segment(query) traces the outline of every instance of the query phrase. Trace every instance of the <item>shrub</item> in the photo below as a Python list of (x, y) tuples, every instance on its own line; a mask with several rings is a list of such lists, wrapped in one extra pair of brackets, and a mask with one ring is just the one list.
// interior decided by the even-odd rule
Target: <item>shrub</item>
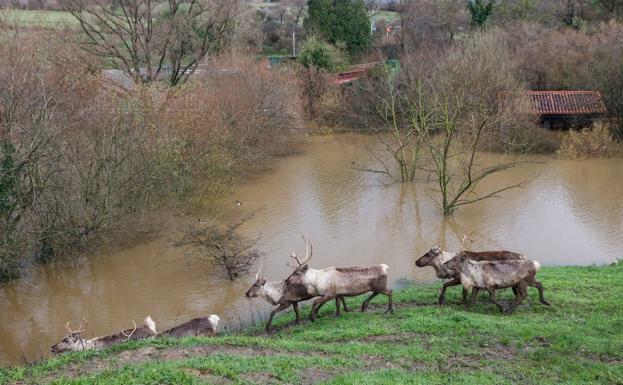
[(298, 60), (305, 68), (318, 68), (332, 72), (344, 67), (346, 63), (344, 56), (338, 49), (333, 46), (314, 37), (311, 37), (303, 46), (299, 55)]
[(574, 159), (580, 159), (600, 157), (607, 157), (616, 155), (620, 150), (620, 145), (613, 138), (607, 125), (598, 121), (592, 127), (579, 131), (570, 131), (564, 135), (558, 154), (561, 158)]

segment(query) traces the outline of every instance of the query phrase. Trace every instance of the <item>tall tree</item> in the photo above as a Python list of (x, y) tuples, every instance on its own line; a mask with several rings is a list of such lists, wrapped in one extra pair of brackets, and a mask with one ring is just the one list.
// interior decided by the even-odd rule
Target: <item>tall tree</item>
[(221, 47), (233, 26), (237, 0), (170, 0), (166, 2), (160, 2), (149, 0), (118, 0), (114, 7), (104, 0), (69, 0), (68, 10), (78, 21), (84, 33), (83, 49), (109, 60), (139, 81), (150, 82), (167, 73), (171, 85), (177, 85), (186, 81), (206, 54)]
[(305, 20), (305, 26), (312, 32), (316, 32), (320, 34), (329, 42), (333, 44), (343, 44), (348, 52), (352, 54), (356, 54), (360, 53), (370, 46), (371, 42), (370, 21), (367, 13), (367, 9), (363, 0), (309, 0), (308, 5), (308, 16)]
[(473, 26), (483, 30), (487, 21), (493, 12), (495, 0), (490, 0), (486, 2), (483, 0), (468, 0), (467, 7), (471, 15), (472, 23)]

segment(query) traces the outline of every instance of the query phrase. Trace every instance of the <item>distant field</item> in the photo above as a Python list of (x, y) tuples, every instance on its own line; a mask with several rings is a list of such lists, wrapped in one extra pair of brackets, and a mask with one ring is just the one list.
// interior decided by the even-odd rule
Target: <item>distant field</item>
[(57, 28), (68, 26), (73, 26), (77, 25), (77, 21), (68, 12), (56, 11), (26, 10), (2, 10), (0, 13), (0, 20), (7, 23), (12, 24), (17, 23), (22, 26), (27, 27), (34, 27)]
[(373, 16), (374, 21), (377, 22), (380, 20), (384, 20), (389, 23), (399, 19), (399, 13), (390, 11), (381, 11)]

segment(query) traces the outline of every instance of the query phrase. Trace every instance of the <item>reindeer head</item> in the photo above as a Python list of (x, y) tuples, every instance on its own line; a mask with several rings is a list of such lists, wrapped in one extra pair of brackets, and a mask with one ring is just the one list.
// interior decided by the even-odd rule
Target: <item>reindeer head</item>
[(81, 333), (85, 331), (83, 328), (83, 323), (88, 326), (88, 324), (84, 318), (80, 324), (79, 328), (75, 331), (70, 328), (70, 322), (66, 323), (65, 327), (68, 333), (61, 341), (50, 347), (50, 351), (55, 354), (60, 353), (71, 351), (81, 351), (86, 349), (87, 341), (81, 337)]
[(415, 263), (416, 266), (421, 267), (430, 266), (435, 258), (440, 255), (442, 251), (440, 246), (438, 245), (429, 250), (429, 251), (419, 258)]
[(265, 285), (267, 281), (265, 278), (259, 278), (260, 273), (262, 268), (263, 262), (262, 262), (258, 271), (254, 274), (252, 274), (255, 280), (254, 284), (249, 288), (245, 294), (246, 297), (250, 298), (254, 298), (260, 296)]
[(468, 257), (463, 253), (458, 253), (457, 255), (443, 264), (444, 269), (452, 273), (457, 273), (460, 267), (464, 262), (468, 260)]

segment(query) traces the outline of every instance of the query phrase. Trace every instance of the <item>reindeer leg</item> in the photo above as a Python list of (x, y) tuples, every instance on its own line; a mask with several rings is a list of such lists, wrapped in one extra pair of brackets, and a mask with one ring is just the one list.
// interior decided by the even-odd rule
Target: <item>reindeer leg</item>
[(269, 319), (266, 325), (266, 331), (269, 332), (271, 331), (271, 326), (274, 315), (286, 309), (291, 305), (289, 304), (280, 304), (279, 307), (278, 307), (271, 312)]
[[(323, 302), (319, 304), (318, 305), (315, 310), (316, 313), (318, 313), (318, 312), (322, 306), (325, 306), (323, 305), (327, 302)], [(311, 316), (311, 315), (314, 311), (314, 307), (312, 304), (312, 309), (310, 313), (310, 318)]]
[(321, 296), (314, 301), (312, 305), (312, 310), (310, 315), (310, 319), (312, 322), (316, 319), (318, 314), (317, 313), (321, 306), (325, 303), (331, 300), (336, 297), (326, 296)]
[(465, 308), (467, 309), (471, 307), (475, 302), (479, 291), (479, 289), (475, 288), (472, 288), (472, 292), (469, 300), (465, 304)]
[(340, 296), (339, 299), (341, 300), (343, 307), (344, 312), (348, 312), (350, 311), (347, 306), (347, 305), (343, 296)]
[(466, 303), (468, 299), (468, 291), (464, 286), (462, 289), (462, 300), (461, 304), (466, 304)]
[(543, 292), (543, 287), (541, 282), (535, 279), (533, 283), (529, 286), (532, 286), (538, 289), (539, 293), (539, 299), (541, 303), (547, 306), (551, 306), (548, 301), (545, 300)]
[(335, 300), (336, 308), (336, 317), (340, 317), (340, 298), (338, 297), (337, 296)]
[(455, 286), (460, 284), (460, 280), (456, 278), (453, 278), (453, 279), (443, 284), (441, 292), (438, 301), (439, 305), (444, 305), (445, 303), (445, 292), (447, 288), (451, 286)]
[(301, 320), (300, 319), (299, 309), (298, 306), (298, 302), (294, 302), (292, 305), (294, 311), (296, 316), (295, 322), (296, 324), (300, 324)]
[(380, 293), (378, 292), (373, 292), (362, 304), (361, 312), (364, 312), (367, 308), (370, 301)]
[(496, 301), (496, 289), (494, 288), (487, 288), (487, 290), (489, 293), (491, 300), (492, 304), (493, 303), (499, 308), (500, 312), (504, 312), (505, 309), (503, 305), (500, 303)]
[(517, 286), (518, 290), (518, 294), (512, 302), (506, 312), (507, 313), (509, 314), (513, 312), (516, 307), (527, 297), (527, 284), (523, 282), (520, 282)]
[(393, 290), (389, 289), (384, 293), (388, 298), (388, 308), (385, 312), (384, 314), (387, 314), (388, 312), (392, 314), (394, 314), (393, 305)]

